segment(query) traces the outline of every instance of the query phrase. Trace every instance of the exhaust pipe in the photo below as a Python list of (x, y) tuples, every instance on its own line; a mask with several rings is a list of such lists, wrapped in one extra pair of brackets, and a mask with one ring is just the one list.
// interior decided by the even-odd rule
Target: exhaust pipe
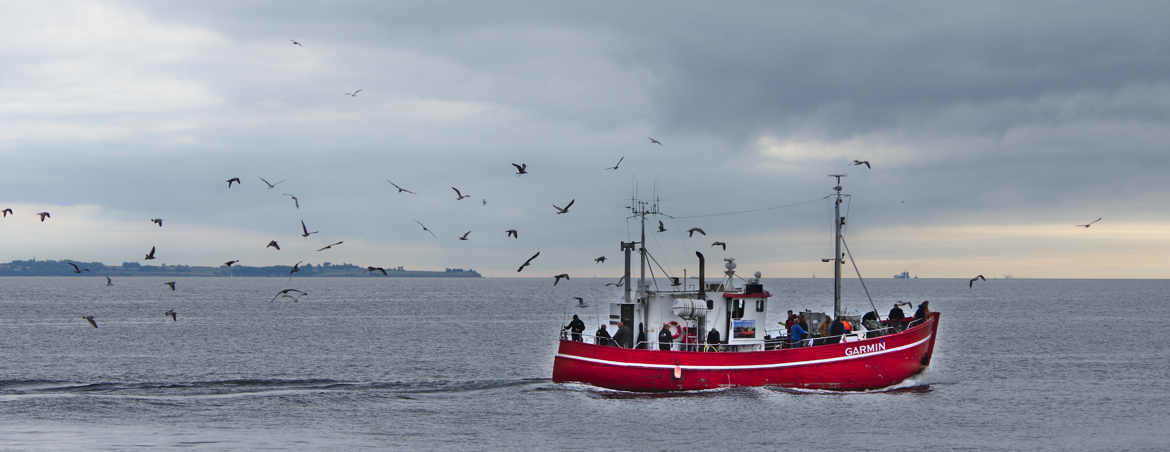
[(704, 255), (700, 252), (696, 251), (696, 255), (699, 261), (699, 290), (698, 294), (700, 299), (705, 299), (705, 292), (706, 288), (705, 283), (705, 259)]

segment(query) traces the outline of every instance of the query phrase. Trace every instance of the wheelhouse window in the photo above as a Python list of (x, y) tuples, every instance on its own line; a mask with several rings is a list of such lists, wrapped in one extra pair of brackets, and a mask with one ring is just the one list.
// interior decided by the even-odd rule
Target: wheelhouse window
[(739, 319), (743, 318), (745, 307), (745, 303), (743, 299), (734, 299), (732, 303), (731, 315), (733, 319)]

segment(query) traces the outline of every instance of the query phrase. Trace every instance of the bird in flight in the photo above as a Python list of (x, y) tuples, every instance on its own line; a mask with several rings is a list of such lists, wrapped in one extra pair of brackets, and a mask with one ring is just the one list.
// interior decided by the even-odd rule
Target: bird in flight
[(516, 164), (518, 163), (512, 163), (512, 166), (514, 166), (516, 170), (516, 175), (521, 175), (528, 174), (527, 169), (526, 171), (527, 166), (526, 163), (521, 162), (523, 163)]
[(351, 97), (355, 97), (363, 90), (361, 89), (357, 89), (357, 90), (350, 92), (343, 93), (346, 95)]
[(853, 160), (853, 165), (856, 166), (865, 165), (868, 169), (872, 169), (872, 168), (869, 161), (855, 160)]
[(338, 241), (329, 244), (321, 248), (317, 249), (318, 252), (330, 249), (335, 246), (339, 245), (343, 243), (343, 241)]
[(486, 198), (482, 198), (484, 199), (481, 199), (481, 203), (484, 207), (485, 206), (487, 205), (487, 201)]
[(975, 277), (970, 279), (969, 282), (969, 288), (972, 288), (974, 283), (978, 280), (986, 281), (986, 280), (984, 276), (980, 274)]
[(145, 260), (151, 260), (155, 259), (156, 246), (152, 246), (152, 247), (149, 253), (145, 255)]
[(86, 315), (81, 317), (87, 321), (93, 328), (98, 328), (98, 326), (93, 315)]
[(163, 284), (169, 286), (172, 291), (175, 291), (176, 289), (176, 281), (168, 281), (163, 283)]
[(600, 256), (594, 259), (595, 264), (596, 263), (603, 263), (608, 259), (604, 256)]
[(13, 214), (14, 213), (12, 209), (10, 208), (6, 208), (2, 210), (2, 214), (5, 219), (9, 214)]
[(658, 144), (656, 145), (662, 146), (663, 144), (658, 140), (652, 137), (648, 137), (649, 141), (653, 144)]
[(313, 232), (308, 231), (303, 219), (301, 220), (302, 228), (302, 232), (301, 236), (307, 239), (310, 235), (319, 233), (319, 231), (311, 231)]
[(1103, 219), (1100, 217), (1086, 224), (1074, 225), (1078, 227), (1088, 228), (1094, 224), (1101, 221)]
[(471, 232), (470, 230), (466, 232), (459, 237), (459, 240), (465, 241), (468, 240), (468, 237)]
[(233, 260), (230, 260), (224, 263), (224, 265), (230, 268), (231, 267), (235, 264), (239, 262), (238, 258)]
[(269, 302), (274, 302), (278, 298), (287, 298), (293, 300), (294, 302), (299, 301), (298, 297), (308, 295), (308, 293), (297, 289), (289, 289), (283, 289), (277, 292), (274, 296)]
[(716, 241), (711, 244), (712, 248), (718, 246), (722, 247), (723, 251), (726, 251), (726, 243), (721, 241)]
[(388, 274), (384, 268), (382, 267), (368, 266), (367, 269), (368, 272), (379, 271), (385, 276), (388, 276)]
[(280, 247), (276, 240), (272, 240), (265, 246), (267, 247), (265, 248), (270, 247), (274, 248), (279, 251)]
[(298, 263), (294, 264), (291, 268), (289, 273), (290, 277), (295, 273), (300, 271), (299, 264), (303, 262), (304, 261), (298, 261)]
[(608, 170), (612, 170), (614, 171), (618, 170), (621, 164), (624, 160), (624, 156), (620, 156), (619, 160), (617, 162), (614, 166), (605, 168)]
[(108, 287), (113, 286), (112, 279), (107, 275), (105, 276), (106, 280), (106, 286)]
[(578, 301), (578, 307), (587, 307), (589, 306), (585, 304), (583, 297), (571, 297)]
[(296, 196), (292, 194), (287, 193), (283, 193), (283, 195), (288, 197), (294, 201), (294, 205), (296, 209), (299, 209), (299, 198)]
[(177, 313), (172, 309), (173, 310), (169, 310), (164, 313), (164, 317), (170, 317), (173, 321), (177, 321)]
[(517, 272), (521, 272), (521, 271), (532, 263), (532, 261), (536, 259), (540, 254), (540, 252), (538, 251), (524, 262), (517, 270)]
[(561, 279), (570, 280), (570, 276), (566, 273), (562, 273), (554, 276), (554, 287), (558, 284)]
[(518, 239), (518, 231), (515, 229), (510, 229), (506, 230), (506, 237), (511, 237), (517, 239)]
[(623, 276), (615, 283), (606, 283), (605, 286), (608, 286), (621, 287), (624, 285), (626, 278), (627, 277)]
[(832, 262), (833, 260), (833, 258), (823, 258), (822, 257), (821, 262), (825, 263)]
[(276, 187), (278, 185), (285, 182), (287, 180), (283, 180), (273, 183), (269, 182), (269, 181), (262, 177), (258, 177), (267, 187), (268, 189), (272, 189)]
[(295, 46), (299, 46), (303, 47), (303, 44), (295, 40), (290, 40), (291, 44)]
[(77, 264), (70, 262), (68, 263), (73, 267), (74, 271), (74, 273), (79, 274), (83, 272), (87, 272), (91, 270), (87, 268), (83, 269), (81, 269)]
[(460, 190), (453, 186), (452, 185), (451, 189), (454, 190), (457, 196), (457, 200), (462, 200), (462, 199), (471, 197), (470, 195), (466, 195), (462, 194)]
[(437, 235), (424, 224), (420, 221), (416, 219), (416, 223), (419, 224), (422, 229), (426, 232), (430, 233), (433, 237), (437, 239)]
[(400, 193), (416, 194), (416, 193), (410, 190), (406, 189), (387, 179), (387, 183), (388, 182), (397, 189), (397, 192)]
[(155, 224), (159, 227), (163, 227), (163, 219), (161, 218), (153, 218), (149, 221)]
[(698, 227), (693, 227), (688, 230), (688, 237), (693, 237), (693, 234), (697, 232), (704, 236), (706, 235), (706, 234), (704, 230)]
[(45, 211), (35, 214), (40, 217), (40, 222), (44, 222), (46, 218), (50, 218), (51, 216), (49, 212)]
[(658, 222), (658, 232), (666, 232), (667, 230), (664, 225), (664, 224), (660, 219)]
[(553, 205), (554, 209), (556, 210), (556, 214), (565, 214), (569, 212), (570, 207), (574, 204), (575, 200), (576, 199), (572, 199), (567, 205), (562, 208), (555, 205)]
[(233, 177), (231, 178), (226, 180), (229, 189), (231, 188), (233, 183), (238, 184), (242, 184), (241, 180), (237, 177)]

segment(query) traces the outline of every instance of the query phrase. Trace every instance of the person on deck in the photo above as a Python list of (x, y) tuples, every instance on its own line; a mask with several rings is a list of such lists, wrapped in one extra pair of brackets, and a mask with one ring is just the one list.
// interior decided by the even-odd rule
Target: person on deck
[(848, 334), (852, 332), (853, 331), (853, 327), (851, 323), (845, 318), (841, 318), (841, 322), (843, 326), (844, 332), (843, 334)]
[(619, 320), (617, 332), (613, 335), (613, 341), (615, 346), (625, 348), (631, 348), (632, 344), (630, 343), (633, 338), (629, 326), (620, 321)]
[(646, 336), (646, 331), (643, 323), (639, 323), (639, 330), (638, 335), (636, 341), (635, 348), (640, 349), (647, 349)]
[(600, 324), (598, 329), (595, 333), (595, 344), (600, 345), (611, 345), (612, 340), (604, 324)]
[(673, 337), (670, 331), (670, 328), (668, 324), (664, 323), (662, 327), (658, 336), (659, 349), (663, 351), (670, 350)]
[(582, 333), (586, 328), (584, 323), (579, 319), (577, 315), (573, 315), (572, 319), (567, 327), (571, 333), (571, 339), (577, 342), (581, 342), (582, 338)]
[(930, 316), (929, 301), (923, 301), (919, 306), (914, 316), (914, 320), (924, 320)]
[(894, 307), (890, 311), (888, 315), (888, 320), (889, 326), (893, 327), (896, 330), (901, 330), (905, 316), (904, 312), (900, 307), (900, 301), (899, 303), (894, 305)]
[(790, 328), (788, 333), (789, 337), (792, 342), (792, 348), (802, 347), (802, 339), (808, 335), (807, 331), (801, 326), (799, 322), (794, 322)]
[(792, 324), (797, 321), (797, 317), (794, 315), (793, 311), (789, 310), (788, 312), (787, 310), (787, 318), (785, 323), (784, 324), (786, 329), (791, 328)]
[(706, 340), (706, 345), (704, 351), (713, 352), (717, 352), (720, 341), (720, 334), (716, 329), (712, 328), (708, 334)]
[(840, 342), (841, 338), (845, 333), (844, 321), (840, 318), (834, 319), (829, 328), (828, 337), (825, 343), (836, 343)]

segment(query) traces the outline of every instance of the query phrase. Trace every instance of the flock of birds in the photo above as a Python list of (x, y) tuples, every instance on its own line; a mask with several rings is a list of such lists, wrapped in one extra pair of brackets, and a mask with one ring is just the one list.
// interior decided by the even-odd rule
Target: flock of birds
[[(269, 301), (288, 300), (295, 302), (309, 293), (295, 288), (287, 288), (277, 291)], [(554, 215), (568, 215), (576, 200), (571, 199), (562, 206), (552, 204)], [(533, 265), (542, 252), (537, 251), (515, 269), (518, 274)], [(530, 174), (527, 162), (511, 163), (517, 177)], [(388, 183), (401, 195), (417, 195), (415, 191), (402, 186), (387, 178)], [(300, 219), (300, 236), (306, 239), (321, 232), (316, 230), (310, 231), (305, 221)], [(472, 197), (469, 193), (455, 186), (450, 186), (457, 202)], [(706, 231), (700, 227), (691, 227), (686, 230), (688, 238), (694, 238), (695, 234), (706, 236)], [(263, 177), (258, 177), (268, 190), (274, 189), (287, 180), (273, 182)], [(225, 180), (228, 189), (244, 185), (239, 177), (230, 177)], [(299, 197), (290, 193), (281, 193), (292, 201), (295, 209), (299, 210), (301, 206)], [(304, 260), (300, 260), (289, 268), (289, 281), (298, 272)], [(143, 258), (148, 261), (157, 259), (157, 246), (152, 246)], [(422, 230), (437, 239), (438, 235), (420, 220), (414, 219)], [(318, 248), (317, 253), (326, 251), (345, 243), (339, 240)], [(570, 275), (566, 273), (553, 275), (553, 287), (563, 280), (570, 280)], [(614, 165), (602, 168), (611, 171), (618, 171), (626, 157), (620, 156)], [(386, 268), (378, 266), (366, 266), (369, 273), (379, 272), (388, 277)], [(94, 315), (88, 314), (82, 316), (94, 329), (99, 327)], [(506, 229), (505, 238), (519, 239), (519, 231), (516, 229)], [(868, 169), (873, 169), (869, 160), (853, 160), (853, 166), (864, 166)], [(36, 212), (42, 223), (52, 218), (49, 211)], [(70, 262), (74, 273), (80, 274), (91, 270)], [(264, 247), (280, 251), (280, 245), (276, 239), (269, 241)], [(164, 313), (165, 317), (177, 322), (177, 312), (172, 309)], [(12, 208), (0, 209), (2, 219), (15, 214)], [(710, 246), (727, 250), (727, 243), (723, 241), (713, 241)], [(164, 218), (150, 218), (150, 222), (160, 228), (164, 226)], [(666, 224), (659, 219), (657, 226), (657, 233), (668, 232)], [(987, 281), (982, 274), (969, 280), (969, 288), (973, 288), (975, 281)], [(606, 283), (606, 286), (620, 287), (627, 282), (624, 277), (616, 282)], [(359, 88), (342, 94), (355, 98), (364, 90)], [(647, 137), (649, 144), (663, 147), (663, 142), (653, 137)], [(163, 285), (176, 292), (177, 281), (164, 281)], [(457, 237), (462, 241), (470, 240), (472, 230), (468, 230)], [(1098, 218), (1085, 224), (1075, 225), (1087, 229), (1103, 219)], [(237, 258), (222, 263), (229, 268), (240, 262)], [(592, 260), (599, 265), (607, 260), (606, 256), (600, 256)], [(586, 306), (583, 297), (573, 297), (582, 308)], [(293, 46), (303, 47), (302, 43), (296, 40), (289, 40)], [(105, 286), (113, 286), (113, 281), (107, 274)], [(481, 202), (485, 207), (488, 201), (484, 197)], [(677, 278), (672, 278), (677, 285)], [(821, 262), (829, 262), (831, 258)]]

